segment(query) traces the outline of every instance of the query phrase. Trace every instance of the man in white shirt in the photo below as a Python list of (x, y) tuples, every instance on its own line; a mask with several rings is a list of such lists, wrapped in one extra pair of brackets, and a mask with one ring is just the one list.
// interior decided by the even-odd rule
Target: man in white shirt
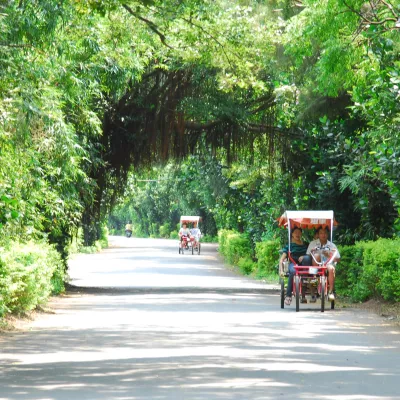
[[(312, 251), (319, 247), (329, 247), (329, 255), (324, 253), (327, 257), (331, 256), (333, 251), (336, 251), (336, 254), (334, 258), (328, 266), (328, 284), (329, 288), (328, 299), (331, 301), (336, 300), (333, 292), (334, 288), (335, 274), (335, 268), (333, 264), (335, 262), (340, 262), (340, 254), (337, 248), (333, 243), (328, 240), (329, 234), (328, 228), (321, 227), (317, 230), (318, 238), (312, 241), (309, 245), (306, 254), (310, 255)], [(315, 253), (314, 257), (320, 262), (320, 255)], [(313, 259), (313, 264), (316, 264), (314, 260)]]
[(191, 235), (195, 238), (196, 241), (199, 241), (201, 234), (201, 232), (197, 225), (197, 223), (195, 222), (193, 227), (190, 231)]

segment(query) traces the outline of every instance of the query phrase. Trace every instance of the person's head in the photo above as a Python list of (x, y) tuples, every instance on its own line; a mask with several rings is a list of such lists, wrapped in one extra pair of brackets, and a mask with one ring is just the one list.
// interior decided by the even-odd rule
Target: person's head
[(326, 227), (321, 227), (317, 229), (318, 237), (319, 241), (320, 239), (321, 244), (325, 244), (327, 241), (329, 237), (329, 229)]
[(186, 229), (187, 228), (187, 224), (185, 223), (183, 223), (182, 226), (183, 229)]
[(194, 222), (193, 224), (193, 228), (197, 228), (197, 222)]
[(294, 227), (292, 230), (291, 235), (292, 239), (296, 239), (299, 240), (301, 238), (302, 234), (302, 229), (299, 227)]

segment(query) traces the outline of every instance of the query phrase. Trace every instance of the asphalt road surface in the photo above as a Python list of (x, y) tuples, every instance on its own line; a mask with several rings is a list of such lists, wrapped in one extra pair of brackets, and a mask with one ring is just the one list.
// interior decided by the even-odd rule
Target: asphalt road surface
[(111, 239), (112, 247), (98, 254), (76, 256), (70, 263), (71, 291), (65, 296), (53, 299), (51, 305), (53, 312), (40, 314), (22, 330), (0, 335), (0, 400), (130, 400), (139, 399), (170, 400), (291, 399), (346, 400), (379, 400), (400, 399), (400, 332), (381, 317), (357, 310), (341, 309), (321, 313), (316, 305), (304, 305), (297, 314), (293, 305), (281, 311), (278, 292), (271, 286), (239, 276), (224, 266), (217, 254), (215, 245), (204, 244), (201, 255), (179, 254), (176, 241), (115, 237)]

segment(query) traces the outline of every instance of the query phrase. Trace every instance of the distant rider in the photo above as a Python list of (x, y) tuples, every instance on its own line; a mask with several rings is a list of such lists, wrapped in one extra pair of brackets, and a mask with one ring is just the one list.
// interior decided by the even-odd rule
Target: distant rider
[(195, 222), (193, 227), (190, 231), (191, 235), (194, 239), (195, 243), (198, 243), (200, 241), (201, 233), (200, 229), (198, 227), (197, 222)]
[(127, 237), (130, 237), (132, 234), (133, 229), (131, 221), (127, 221), (129, 222), (125, 225), (125, 233)]
[(190, 232), (191, 231), (187, 228), (187, 224), (184, 223), (179, 231), (179, 235), (181, 244), (181, 247), (183, 247), (183, 243), (182, 243), (184, 239), (189, 239), (191, 235)]

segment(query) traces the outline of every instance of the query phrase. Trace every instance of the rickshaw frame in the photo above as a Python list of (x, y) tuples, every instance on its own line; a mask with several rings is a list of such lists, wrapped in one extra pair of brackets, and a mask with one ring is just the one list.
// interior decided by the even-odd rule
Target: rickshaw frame
[[(296, 302), (296, 313), (300, 308), (300, 296), (306, 295), (306, 287), (311, 287), (316, 288), (321, 301), (321, 312), (325, 311), (325, 302), (328, 292), (328, 283), (326, 278), (328, 265), (332, 264), (338, 251), (334, 250), (327, 259), (323, 257), (324, 248), (319, 249), (321, 262), (317, 260), (312, 252), (311, 255), (317, 265), (307, 266), (298, 265), (295, 259), (292, 257), (290, 249), (291, 241), (291, 231), (296, 227), (309, 229), (322, 227), (323, 228), (330, 227), (330, 241), (333, 242), (333, 228), (337, 223), (334, 218), (334, 212), (331, 210), (323, 210), (314, 211), (310, 210), (300, 211), (291, 211), (287, 210), (279, 219), (279, 226), (288, 228), (288, 257), (289, 261), (285, 263), (283, 271), (279, 271), (280, 275), (281, 295), (281, 308), (284, 308), (285, 294), (285, 282), (283, 276), (289, 277), (288, 267), (291, 261), (295, 270), (292, 292), (295, 294)], [(331, 309), (334, 309), (335, 304), (334, 299), (331, 303)]]
[[(181, 216), (180, 219), (180, 227), (182, 228), (183, 224), (194, 223), (198, 225), (201, 220), (201, 216)], [(189, 240), (188, 242), (187, 240), (187, 246), (191, 248), (192, 255), (193, 255), (195, 250), (199, 256), (200, 254), (201, 245), (199, 241), (196, 241), (196, 243), (193, 243), (193, 240)], [(179, 254), (184, 254), (184, 247), (182, 247), (182, 243), (183, 242), (179, 241)]]

